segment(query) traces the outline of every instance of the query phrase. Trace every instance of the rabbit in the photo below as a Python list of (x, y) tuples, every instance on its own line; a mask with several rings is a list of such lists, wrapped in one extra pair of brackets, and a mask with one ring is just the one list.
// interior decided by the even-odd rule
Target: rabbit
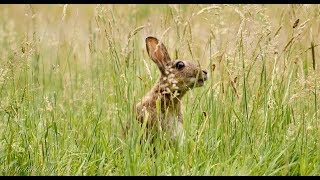
[(136, 105), (137, 120), (142, 124), (146, 119), (147, 130), (157, 124), (159, 128), (167, 132), (173, 141), (177, 141), (179, 137), (184, 139), (183, 124), (183, 116), (181, 104), (181, 98), (185, 95), (187, 91), (195, 87), (201, 87), (208, 78), (207, 71), (201, 69), (199, 65), (187, 60), (171, 60), (168, 52), (164, 44), (154, 37), (146, 37), (146, 49), (150, 58), (158, 67), (161, 73), (161, 76), (153, 87)]

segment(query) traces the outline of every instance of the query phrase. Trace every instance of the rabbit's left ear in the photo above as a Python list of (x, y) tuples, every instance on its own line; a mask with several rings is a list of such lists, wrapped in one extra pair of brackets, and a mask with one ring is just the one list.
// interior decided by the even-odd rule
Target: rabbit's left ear
[(150, 57), (157, 65), (160, 70), (164, 75), (165, 72), (165, 66), (171, 59), (166, 48), (157, 38), (153, 37), (147, 37), (146, 40), (146, 46), (148, 53)]

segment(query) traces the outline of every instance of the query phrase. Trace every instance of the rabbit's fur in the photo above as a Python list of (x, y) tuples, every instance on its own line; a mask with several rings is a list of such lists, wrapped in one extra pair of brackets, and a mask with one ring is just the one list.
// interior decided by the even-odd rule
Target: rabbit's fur
[(160, 125), (160, 128), (169, 134), (173, 140), (177, 140), (177, 138), (183, 136), (182, 131), (183, 133), (183, 116), (181, 106), (181, 99), (189, 89), (202, 86), (207, 79), (207, 72), (201, 69), (199, 65), (187, 60), (171, 60), (171, 59), (165, 46), (155, 37), (146, 37), (146, 48), (150, 57), (158, 67), (161, 73), (161, 75), (159, 79), (153, 87), (142, 99), (136, 106), (137, 118), (142, 124), (146, 119), (147, 128), (153, 127), (155, 125)]

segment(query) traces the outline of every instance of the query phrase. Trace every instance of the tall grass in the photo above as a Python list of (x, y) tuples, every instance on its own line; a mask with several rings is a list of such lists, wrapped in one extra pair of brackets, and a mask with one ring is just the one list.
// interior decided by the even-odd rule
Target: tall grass
[[(320, 175), (319, 114), (319, 58), (320, 5), (175, 5), (0, 5), (0, 170), (1, 175)], [(155, 36), (161, 39), (166, 45), (171, 57), (196, 61), (209, 70), (210, 77), (205, 86), (188, 92), (182, 101), (187, 140), (180, 146), (176, 146), (166, 139), (165, 132), (160, 132), (152, 144), (149, 139), (142, 141), (144, 129), (135, 120), (135, 105), (153, 85), (159, 76), (159, 72), (146, 53), (144, 41), (147, 36)], [(129, 124), (128, 136), (122, 135)]]

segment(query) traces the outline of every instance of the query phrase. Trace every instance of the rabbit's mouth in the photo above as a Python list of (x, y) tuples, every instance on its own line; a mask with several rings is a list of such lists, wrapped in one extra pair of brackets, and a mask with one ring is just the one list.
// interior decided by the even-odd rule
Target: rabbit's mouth
[(204, 85), (204, 82), (208, 79), (205, 77), (201, 78), (197, 78), (199, 79), (193, 78), (196, 80), (192, 82), (189, 84), (189, 87), (200, 87)]
[(204, 81), (208, 80), (206, 79), (208, 78), (201, 78), (203, 79), (198, 79), (197, 83), (195, 83), (197, 84), (195, 85), (199, 87), (204, 85)]
[(207, 80), (207, 72), (205, 71), (203, 71), (203, 75), (201, 79), (200, 77), (197, 82), (197, 86), (203, 86), (205, 81)]
[(204, 84), (205, 79), (199, 79), (198, 82), (200, 84)]
[(200, 87), (204, 85), (204, 83), (207, 79), (207, 77), (205, 76), (197, 78), (192, 78), (188, 86), (189, 87)]

